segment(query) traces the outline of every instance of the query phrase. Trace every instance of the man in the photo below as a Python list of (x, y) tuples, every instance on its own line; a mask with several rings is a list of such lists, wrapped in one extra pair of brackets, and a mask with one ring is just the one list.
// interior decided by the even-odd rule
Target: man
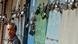
[(8, 26), (7, 24), (6, 28), (8, 32), (9, 39), (8, 40), (8, 44), (21, 44), (20, 41), (16, 35), (17, 28), (15, 24), (13, 23), (8, 23)]

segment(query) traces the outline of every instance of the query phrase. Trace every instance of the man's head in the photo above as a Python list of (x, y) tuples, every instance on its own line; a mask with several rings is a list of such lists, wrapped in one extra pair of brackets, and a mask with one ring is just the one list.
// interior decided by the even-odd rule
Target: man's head
[(17, 28), (15, 24), (13, 23), (8, 23), (6, 27), (6, 28), (8, 32), (9, 38), (13, 38), (16, 34)]

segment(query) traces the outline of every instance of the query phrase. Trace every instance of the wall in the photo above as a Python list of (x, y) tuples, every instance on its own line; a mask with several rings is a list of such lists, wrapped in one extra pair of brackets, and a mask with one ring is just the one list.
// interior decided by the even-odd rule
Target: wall
[(74, 10), (64, 10), (62, 16), (61, 20), (60, 24), (61, 22), (60, 26), (59, 35), (60, 33), (59, 43), (62, 44), (77, 44), (78, 42), (78, 33), (77, 35), (78, 31), (78, 8)]

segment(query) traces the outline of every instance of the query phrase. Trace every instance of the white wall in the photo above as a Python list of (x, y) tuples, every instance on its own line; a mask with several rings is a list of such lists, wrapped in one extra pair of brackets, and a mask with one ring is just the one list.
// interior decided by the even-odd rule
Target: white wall
[(78, 9), (74, 9), (76, 10), (64, 10), (62, 16), (60, 28), (60, 33), (59, 44), (78, 44)]

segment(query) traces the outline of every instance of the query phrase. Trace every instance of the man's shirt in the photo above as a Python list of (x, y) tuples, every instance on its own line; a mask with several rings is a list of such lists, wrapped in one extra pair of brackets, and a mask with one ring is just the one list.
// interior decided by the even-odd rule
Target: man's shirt
[(8, 44), (21, 44), (20, 41), (16, 35), (13, 39), (8, 39)]

